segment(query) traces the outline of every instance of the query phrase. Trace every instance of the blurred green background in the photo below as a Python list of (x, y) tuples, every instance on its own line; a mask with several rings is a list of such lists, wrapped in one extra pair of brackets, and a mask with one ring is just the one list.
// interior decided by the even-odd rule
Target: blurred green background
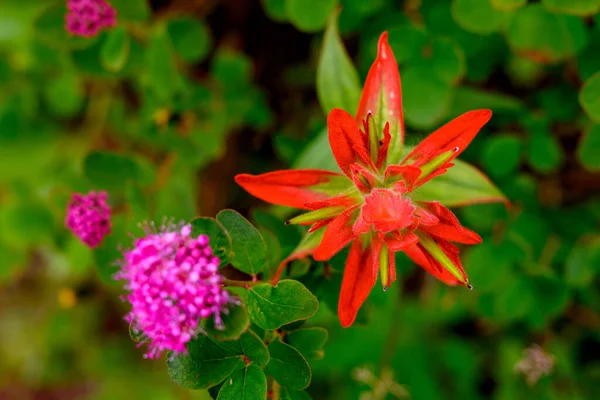
[[(600, 399), (600, 17), (600, 0), (188, 0), (109, 0), (118, 11), (118, 27), (91, 39), (69, 37), (64, 30), (65, 1), (44, 0), (2, 0), (0, 8), (0, 399), (209, 399), (208, 392), (182, 390), (169, 380), (163, 360), (147, 361), (129, 338), (120, 283), (111, 280), (120, 248), (129, 246), (140, 221), (213, 215), (227, 206), (263, 221), (282, 212), (250, 197), (232, 182), (236, 172), (256, 173), (290, 167), (326, 168), (333, 163), (323, 130), (326, 117), (318, 102), (315, 88), (319, 55), (327, 17), (340, 5), (340, 35), (363, 80), (375, 56), (378, 35), (386, 29), (401, 70), (408, 144), (414, 144), (444, 122), (469, 109), (491, 108), (495, 116), (461, 157), (483, 169), (514, 203), (509, 211), (501, 205), (477, 205), (455, 211), (464, 224), (480, 233), (485, 242), (464, 251), (463, 260), (475, 291), (445, 287), (403, 258), (399, 262), (399, 282), (385, 293), (375, 288), (356, 325), (343, 331), (335, 315), (336, 294), (318, 285), (318, 275), (302, 278), (321, 300), (320, 312), (308, 323), (329, 328), (324, 359), (312, 362), (313, 379), (308, 391), (314, 399), (394, 399), (408, 391), (413, 399)], [(64, 209), (72, 191), (107, 190), (115, 213), (113, 233), (98, 250), (90, 251), (64, 228)], [(553, 361), (552, 372), (531, 386), (515, 368), (528, 346), (538, 343)], [(283, 249), (290, 249), (300, 238), (293, 227), (274, 232)], [(343, 268), (343, 254), (333, 260), (334, 267)]]

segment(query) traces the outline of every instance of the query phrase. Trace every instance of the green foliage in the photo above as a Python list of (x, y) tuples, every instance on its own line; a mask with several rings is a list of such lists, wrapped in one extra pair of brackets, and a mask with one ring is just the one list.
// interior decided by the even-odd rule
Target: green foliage
[(285, 8), (286, 14), (292, 24), (301, 31), (308, 32), (313, 32), (321, 30), (325, 25), (328, 17), (332, 12), (337, 3), (337, 0), (285, 0)]
[[(600, 266), (598, 177), (600, 169), (600, 0), (421, 0), (336, 0), (186, 1), (108, 0), (117, 10), (117, 25), (87, 39), (65, 32), (66, 0), (5, 0), (0, 2), (0, 328), (1, 374), (15, 382), (5, 395), (20, 398), (84, 396), (91, 399), (264, 398), (277, 391), (280, 400), (387, 398), (420, 398), (569, 399), (598, 398), (598, 317)], [(348, 248), (323, 263), (305, 255), (323, 239), (323, 228), (307, 235), (305, 226), (286, 226), (292, 211), (254, 199), (234, 184), (233, 175), (299, 167), (341, 172), (330, 150), (325, 115), (335, 106), (354, 113), (382, 31), (386, 31), (401, 73), (406, 144), (415, 145), (444, 123), (469, 110), (491, 108), (492, 119), (447, 172), (412, 192), (412, 201), (439, 201), (450, 207), (462, 224), (482, 236), (482, 244), (457, 246), (474, 291), (447, 286), (427, 274), (401, 252), (396, 254), (397, 280), (385, 293), (377, 281), (352, 327), (342, 329), (336, 315)], [(144, 234), (141, 221), (160, 223), (166, 217), (191, 222), (194, 236), (207, 235), (232, 299), (219, 330), (213, 316), (199, 322), (201, 330), (187, 346), (188, 353), (163, 355), (167, 364), (145, 360), (135, 342), (145, 346), (144, 332), (133, 332), (121, 316), (130, 306), (119, 301), (125, 282), (114, 280), (124, 250)], [(73, 192), (107, 190), (113, 212), (111, 234), (92, 250), (64, 227), (65, 207)], [(515, 368), (526, 348), (536, 342), (555, 360), (551, 373), (530, 386)]]
[(243, 363), (242, 359), (243, 354), (239, 347), (233, 342), (217, 342), (206, 336), (202, 335), (188, 343), (187, 348), (188, 354), (170, 358), (167, 363), (168, 365), (169, 376), (178, 384), (186, 388), (193, 389), (208, 388), (216, 385), (220, 383), (232, 373), (237, 367)]
[(231, 245), (233, 253), (231, 264), (241, 271), (254, 275), (258, 274), (264, 267), (266, 262), (266, 245), (259, 231), (255, 228), (242, 216), (234, 210), (223, 210), (217, 216), (217, 221), (223, 225), (228, 232), (231, 239)]
[(600, 122), (600, 73), (596, 73), (587, 80), (582, 87), (579, 94), (579, 102), (589, 117), (596, 122)]
[(600, 125), (595, 125), (587, 131), (581, 139), (577, 151), (577, 155), (580, 162), (585, 168), (592, 171), (596, 171), (600, 170)]
[(249, 365), (249, 366), (231, 375), (228, 382), (225, 382), (221, 388), (218, 395), (217, 400), (259, 399), (266, 398), (267, 392), (267, 381), (264, 373), (257, 365)]
[(260, 284), (252, 287), (248, 293), (248, 310), (253, 323), (266, 330), (270, 330), (277, 329), (286, 324), (311, 317), (316, 313), (318, 306), (318, 301), (310, 291), (298, 281), (288, 279), (280, 281), (277, 285), (273, 286), (266, 284)]
[(332, 13), (326, 29), (325, 33), (317, 70), (317, 77), (316, 81), (319, 100), (323, 109), (327, 115), (332, 108), (339, 108), (353, 112), (357, 109), (361, 92), (361, 88), (357, 72), (348, 55), (339, 35), (338, 26), (338, 13)]
[(293, 347), (279, 341), (273, 341), (268, 346), (271, 358), (265, 370), (268, 374), (272, 375), (279, 384), (292, 390), (301, 390), (306, 388), (310, 384), (311, 378), (311, 371), (308, 363), (301, 353)]

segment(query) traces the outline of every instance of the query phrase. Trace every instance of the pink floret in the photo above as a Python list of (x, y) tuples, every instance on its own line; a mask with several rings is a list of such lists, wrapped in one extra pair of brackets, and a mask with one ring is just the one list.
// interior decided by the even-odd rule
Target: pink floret
[(222, 276), (218, 273), (219, 259), (213, 255), (207, 236), (201, 235), (195, 238), (191, 237), (191, 225), (180, 227), (172, 227), (136, 240), (134, 248), (125, 252), (122, 268), (115, 278), (127, 281), (125, 287), (129, 292), (125, 298), (132, 305), (132, 311), (125, 317), (135, 331), (143, 334), (149, 344), (145, 358), (158, 358), (163, 351), (172, 351), (176, 353), (186, 353), (186, 343), (198, 334), (200, 320), (213, 316), (216, 328), (223, 328), (222, 314), (228, 312), (226, 306), (233, 301), (222, 285)]

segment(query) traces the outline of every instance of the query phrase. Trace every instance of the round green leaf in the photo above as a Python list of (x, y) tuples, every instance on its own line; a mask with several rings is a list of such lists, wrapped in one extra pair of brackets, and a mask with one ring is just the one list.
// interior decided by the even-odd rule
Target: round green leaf
[(285, 5), (286, 13), (291, 23), (298, 29), (305, 32), (315, 32), (321, 30), (325, 25), (328, 17), (333, 11), (337, 3), (337, 0), (286, 0)]
[(250, 321), (246, 307), (243, 305), (229, 307), (229, 311), (227, 314), (223, 313), (221, 315), (223, 322), (224, 329), (218, 329), (215, 324), (214, 317), (212, 317), (205, 321), (203, 328), (209, 336), (219, 341), (228, 340), (238, 340), (242, 334), (247, 331), (250, 325)]
[(42, 204), (31, 201), (23, 201), (4, 208), (0, 214), (0, 231), (6, 242), (18, 245), (27, 244), (36, 244), (47, 243), (52, 238), (54, 223), (52, 215), (48, 209)]
[(326, 329), (317, 327), (312, 327), (310, 328), (298, 329), (287, 334), (285, 338), (286, 342), (296, 349), (308, 359), (312, 359), (315, 360), (323, 357), (323, 348), (328, 338), (328, 333)]
[(440, 121), (446, 114), (449, 108), (452, 97), (452, 89), (450, 83), (439, 78), (431, 66), (414, 67), (410, 66), (404, 69), (402, 76), (404, 115), (408, 124), (417, 128), (427, 128), (431, 127)]
[(110, 0), (110, 4), (117, 10), (117, 18), (124, 21), (128, 20), (133, 21), (142, 21), (147, 19), (151, 14), (149, 6), (149, 2), (146, 0)]
[[(396, 61), (400, 64), (416, 58), (420, 57), (423, 50), (429, 41), (429, 36), (425, 28), (411, 25), (401, 25), (392, 27), (388, 31), (388, 42), (393, 51)], [(373, 40), (369, 40), (369, 53), (372, 57), (376, 56), (378, 36), (374, 36)]]
[(587, 34), (582, 20), (577, 17), (559, 14), (552, 14), (538, 4), (531, 4), (516, 11), (507, 32), (507, 39), (510, 46), (514, 51), (535, 61), (543, 63), (553, 63), (574, 55), (584, 48), (587, 41)]
[(203, 22), (189, 17), (182, 17), (169, 21), (167, 26), (168, 32), (171, 38), (171, 41), (176, 52), (187, 62), (198, 62), (205, 58), (209, 52), (212, 40), (209, 29)]
[(287, 20), (286, 7), (286, 0), (261, 0), (264, 10), (267, 16), (273, 20), (279, 22), (283, 22)]
[(264, 370), (268, 375), (272, 375), (277, 382), (282, 386), (287, 387), (293, 390), (302, 390), (309, 386), (311, 379), (311, 372), (310, 367), (307, 361), (296, 349), (289, 345), (278, 341), (274, 341), (269, 344), (268, 348), (271, 355), (271, 360)]
[(452, 15), (457, 24), (467, 31), (479, 34), (488, 34), (499, 30), (505, 16), (498, 10), (493, 8), (488, 0), (453, 0), (452, 5)]
[(597, 240), (591, 243), (578, 242), (571, 250), (566, 261), (565, 268), (565, 275), (566, 281), (570, 286), (579, 287), (586, 287), (592, 283), (597, 271), (595, 264), (600, 260), (594, 259), (594, 255), (600, 255), (600, 241)]
[(131, 158), (119, 154), (102, 151), (94, 151), (87, 156), (84, 162), (84, 174), (94, 185), (105, 188), (113, 188), (124, 187), (127, 183), (127, 179), (136, 179), (137, 175), (137, 168), (136, 164)]
[(530, 165), (538, 171), (545, 173), (554, 171), (560, 167), (564, 160), (563, 150), (556, 138), (548, 134), (534, 134), (529, 141), (528, 146), (528, 156)]
[(506, 134), (501, 134), (492, 137), (486, 141), (481, 154), (482, 158), (482, 163), (489, 174), (494, 177), (504, 177), (515, 172), (519, 166), (522, 149), (522, 141), (518, 137)]
[(171, 355), (167, 362), (169, 375), (174, 382), (187, 389), (202, 389), (209, 388), (218, 384), (231, 374), (239, 365), (243, 363), (243, 357), (241, 351), (238, 346), (231, 342), (215, 342), (203, 335), (199, 335), (196, 339), (190, 341), (187, 345), (188, 354), (183, 354), (175, 356)]
[(73, 71), (64, 71), (61, 75), (49, 81), (44, 88), (44, 97), (52, 112), (59, 116), (72, 116), (80, 112), (84, 102), (84, 97), (82, 92), (81, 83), (77, 74)]
[(429, 67), (433, 70), (431, 71), (444, 82), (453, 83), (459, 80), (465, 74), (465, 61), (463, 52), (460, 46), (454, 40), (446, 38), (435, 38), (432, 42), (422, 47), (418, 57), (410, 61), (410, 65), (415, 65), (425, 69)]
[(239, 342), (244, 354), (251, 362), (255, 363), (261, 367), (266, 366), (270, 359), (270, 356), (267, 348), (262, 340), (252, 331), (248, 331), (242, 335)]
[(575, 15), (580, 16), (584, 16), (596, 14), (600, 9), (600, 0), (542, 0), (542, 5), (549, 11), (554, 13)]
[(341, 108), (345, 110), (353, 110), (357, 109), (360, 97), (361, 87), (356, 69), (347, 53), (339, 35), (337, 24), (338, 22), (337, 13), (332, 13), (327, 26), (324, 37), (317, 70), (317, 91), (318, 97), (324, 112), (327, 115), (332, 108)]
[(149, 81), (156, 95), (162, 100), (169, 100), (181, 86), (182, 82), (174, 61), (173, 52), (171, 44), (164, 31), (164, 29), (156, 28), (150, 38), (148, 48), (146, 52), (146, 69), (149, 76)]
[(219, 258), (221, 267), (222, 267), (228, 264), (232, 254), (232, 245), (231, 238), (222, 224), (215, 219), (206, 217), (199, 217), (191, 220), (192, 230), (192, 236), (195, 237), (202, 234), (208, 236), (209, 240), (209, 244), (212, 249), (214, 255)]
[(100, 51), (100, 59), (103, 66), (106, 70), (113, 72), (119, 72), (125, 65), (129, 55), (131, 40), (127, 31), (122, 25), (109, 31)]
[(587, 169), (593, 172), (597, 172), (600, 171), (600, 125), (595, 125), (590, 129), (584, 133), (579, 142), (577, 149), (577, 157), (580, 163)]
[(266, 266), (266, 245), (258, 230), (248, 221), (242, 216), (234, 210), (223, 210), (217, 215), (217, 219), (225, 228), (228, 232), (232, 242), (233, 257), (230, 263), (235, 267), (240, 270), (254, 276), (260, 272)]
[(527, 3), (527, 0), (490, 0), (490, 2), (491, 6), (499, 10), (504, 11), (512, 11), (522, 7)]
[(315, 296), (300, 282), (293, 280), (282, 280), (275, 287), (268, 284), (260, 284), (252, 287), (248, 292), (248, 297), (247, 304), (249, 313), (253, 323), (266, 330), (272, 330), (277, 329), (286, 324), (296, 321), (309, 318), (315, 314), (318, 308), (318, 302)]
[(579, 101), (585, 111), (592, 120), (596, 122), (600, 122), (600, 72), (593, 75), (587, 80), (586, 80), (581, 89), (579, 95)]
[(265, 399), (267, 395), (267, 382), (265, 374), (257, 365), (252, 364), (247, 367), (231, 375), (231, 376), (222, 386), (218, 394), (217, 400), (226, 400)]

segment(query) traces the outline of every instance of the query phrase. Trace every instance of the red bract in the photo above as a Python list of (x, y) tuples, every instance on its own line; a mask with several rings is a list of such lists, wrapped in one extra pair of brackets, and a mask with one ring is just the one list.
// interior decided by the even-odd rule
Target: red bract
[[(451, 211), (437, 201), (419, 201), (412, 198), (426, 182), (444, 173), (453, 165), (452, 160), (466, 148), (477, 133), (491, 118), (491, 110), (470, 111), (451, 121), (430, 135), (402, 159), (404, 129), (399, 71), (392, 51), (387, 42), (387, 33), (383, 33), (379, 39), (378, 55), (368, 74), (356, 118), (342, 109), (332, 109), (328, 117), (329, 140), (333, 154), (343, 174), (328, 171), (312, 170), (278, 171), (256, 176), (246, 174), (236, 175), (236, 182), (253, 195), (271, 203), (305, 209), (311, 211), (294, 218), (289, 222), (312, 226), (311, 231), (325, 228), (321, 241), (313, 246), (302, 245), (302, 257), (311, 253), (315, 260), (325, 261), (352, 242), (343, 278), (338, 310), (341, 323), (345, 328), (352, 324), (360, 307), (374, 285), (379, 273), (384, 290), (396, 279), (394, 252), (402, 251), (432, 275), (450, 285), (460, 284), (467, 285), (468, 279), (459, 259), (457, 247), (451, 243), (475, 244), (482, 242), (478, 234), (463, 227)], [(476, 201), (503, 201), (500, 196)]]

